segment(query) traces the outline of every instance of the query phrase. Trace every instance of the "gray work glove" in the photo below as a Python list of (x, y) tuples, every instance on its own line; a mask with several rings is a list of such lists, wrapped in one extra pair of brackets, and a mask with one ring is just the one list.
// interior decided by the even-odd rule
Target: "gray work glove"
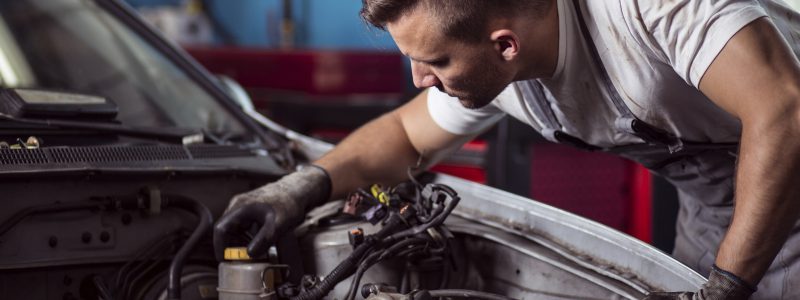
[[(292, 229), (303, 221), (306, 211), (327, 201), (331, 192), (331, 183), (330, 178), (326, 171), (319, 166), (309, 165), (276, 181), (249, 192), (237, 195), (232, 198), (228, 207), (214, 227), (214, 247), (218, 260), (222, 260), (225, 247), (239, 247), (247, 243), (247, 252), (252, 257), (263, 257), (278, 235)], [(245, 234), (254, 226), (259, 228), (256, 234), (248, 241)]]
[(747, 300), (756, 290), (743, 280), (731, 273), (721, 269), (714, 265), (710, 273), (708, 280), (698, 292), (680, 292), (650, 293), (642, 300), (670, 300), (674, 299), (679, 300)]

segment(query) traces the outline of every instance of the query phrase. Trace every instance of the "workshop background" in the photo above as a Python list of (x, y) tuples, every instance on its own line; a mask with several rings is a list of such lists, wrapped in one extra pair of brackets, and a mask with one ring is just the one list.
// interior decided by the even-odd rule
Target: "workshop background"
[[(276, 121), (297, 131), (335, 143), (364, 123), (400, 105), (419, 91), (413, 87), (407, 60), (402, 57), (388, 34), (365, 25), (358, 16), (361, 0), (126, 0), (168, 38), (176, 42), (213, 73), (233, 78), (247, 90), (258, 110)], [(673, 248), (674, 222), (677, 212), (677, 196), (674, 188), (636, 164), (610, 155), (585, 152), (547, 142), (526, 125), (507, 118), (490, 131), (467, 145), (434, 169), (520, 194), (594, 220), (629, 234), (668, 252)], [(800, 7), (800, 0), (786, 1), (795, 8)]]

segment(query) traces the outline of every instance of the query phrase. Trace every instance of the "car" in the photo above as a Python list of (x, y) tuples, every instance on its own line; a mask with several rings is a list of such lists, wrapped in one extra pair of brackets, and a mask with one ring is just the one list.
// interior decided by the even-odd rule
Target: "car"
[(0, 0), (0, 159), (0, 299), (302, 299), (331, 298), (407, 299), (424, 296), (508, 297), (526, 299), (637, 299), (652, 291), (697, 289), (706, 279), (655, 248), (605, 226), (533, 200), (444, 174), (426, 173), (396, 187), (373, 187), (310, 211), (303, 224), (280, 239), (267, 258), (218, 262), (209, 230), (233, 196), (275, 180), (331, 150), (331, 145), (280, 126), (256, 111), (244, 90), (235, 81), (210, 74), (178, 47), (163, 38), (119, 0)]

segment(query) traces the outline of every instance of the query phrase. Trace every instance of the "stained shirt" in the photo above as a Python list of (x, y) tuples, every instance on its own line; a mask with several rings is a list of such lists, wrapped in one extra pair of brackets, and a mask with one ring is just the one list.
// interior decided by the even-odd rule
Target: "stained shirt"
[[(726, 143), (738, 141), (741, 131), (741, 124), (738, 119), (721, 109), (699, 91), (699, 83), (706, 71), (725, 45), (740, 29), (757, 19), (764, 17), (771, 19), (796, 54), (800, 54), (800, 21), (800, 15), (782, 1), (734, 0), (709, 1), (705, 0), (629, 0), (605, 1), (580, 1), (582, 15), (602, 61), (618, 93), (636, 117), (654, 126), (672, 133), (683, 140), (697, 142)], [(538, 79), (543, 86), (547, 101), (561, 126), (560, 130), (595, 146), (609, 147), (643, 142), (639, 138), (615, 129), (614, 122), (619, 116), (601, 79), (600, 72), (581, 33), (574, 4), (569, 0), (556, 0), (559, 22), (559, 52), (556, 70), (551, 78)], [(433, 120), (446, 131), (456, 134), (474, 134), (487, 128), (508, 114), (541, 131), (544, 123), (534, 113), (529, 98), (521, 94), (520, 82), (513, 82), (487, 106), (480, 109), (463, 108), (457, 100), (435, 89), (428, 90), (428, 108)]]

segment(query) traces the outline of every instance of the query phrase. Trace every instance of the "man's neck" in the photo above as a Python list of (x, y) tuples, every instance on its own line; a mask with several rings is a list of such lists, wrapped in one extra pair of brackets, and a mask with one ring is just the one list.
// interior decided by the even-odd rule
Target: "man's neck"
[(521, 48), (523, 52), (519, 61), (520, 66), (514, 81), (538, 78), (547, 78), (552, 77), (556, 69), (558, 63), (559, 49), (559, 17), (557, 0), (553, 0), (547, 12), (544, 16), (537, 18), (521, 18), (520, 22), (522, 30), (524, 44)]

